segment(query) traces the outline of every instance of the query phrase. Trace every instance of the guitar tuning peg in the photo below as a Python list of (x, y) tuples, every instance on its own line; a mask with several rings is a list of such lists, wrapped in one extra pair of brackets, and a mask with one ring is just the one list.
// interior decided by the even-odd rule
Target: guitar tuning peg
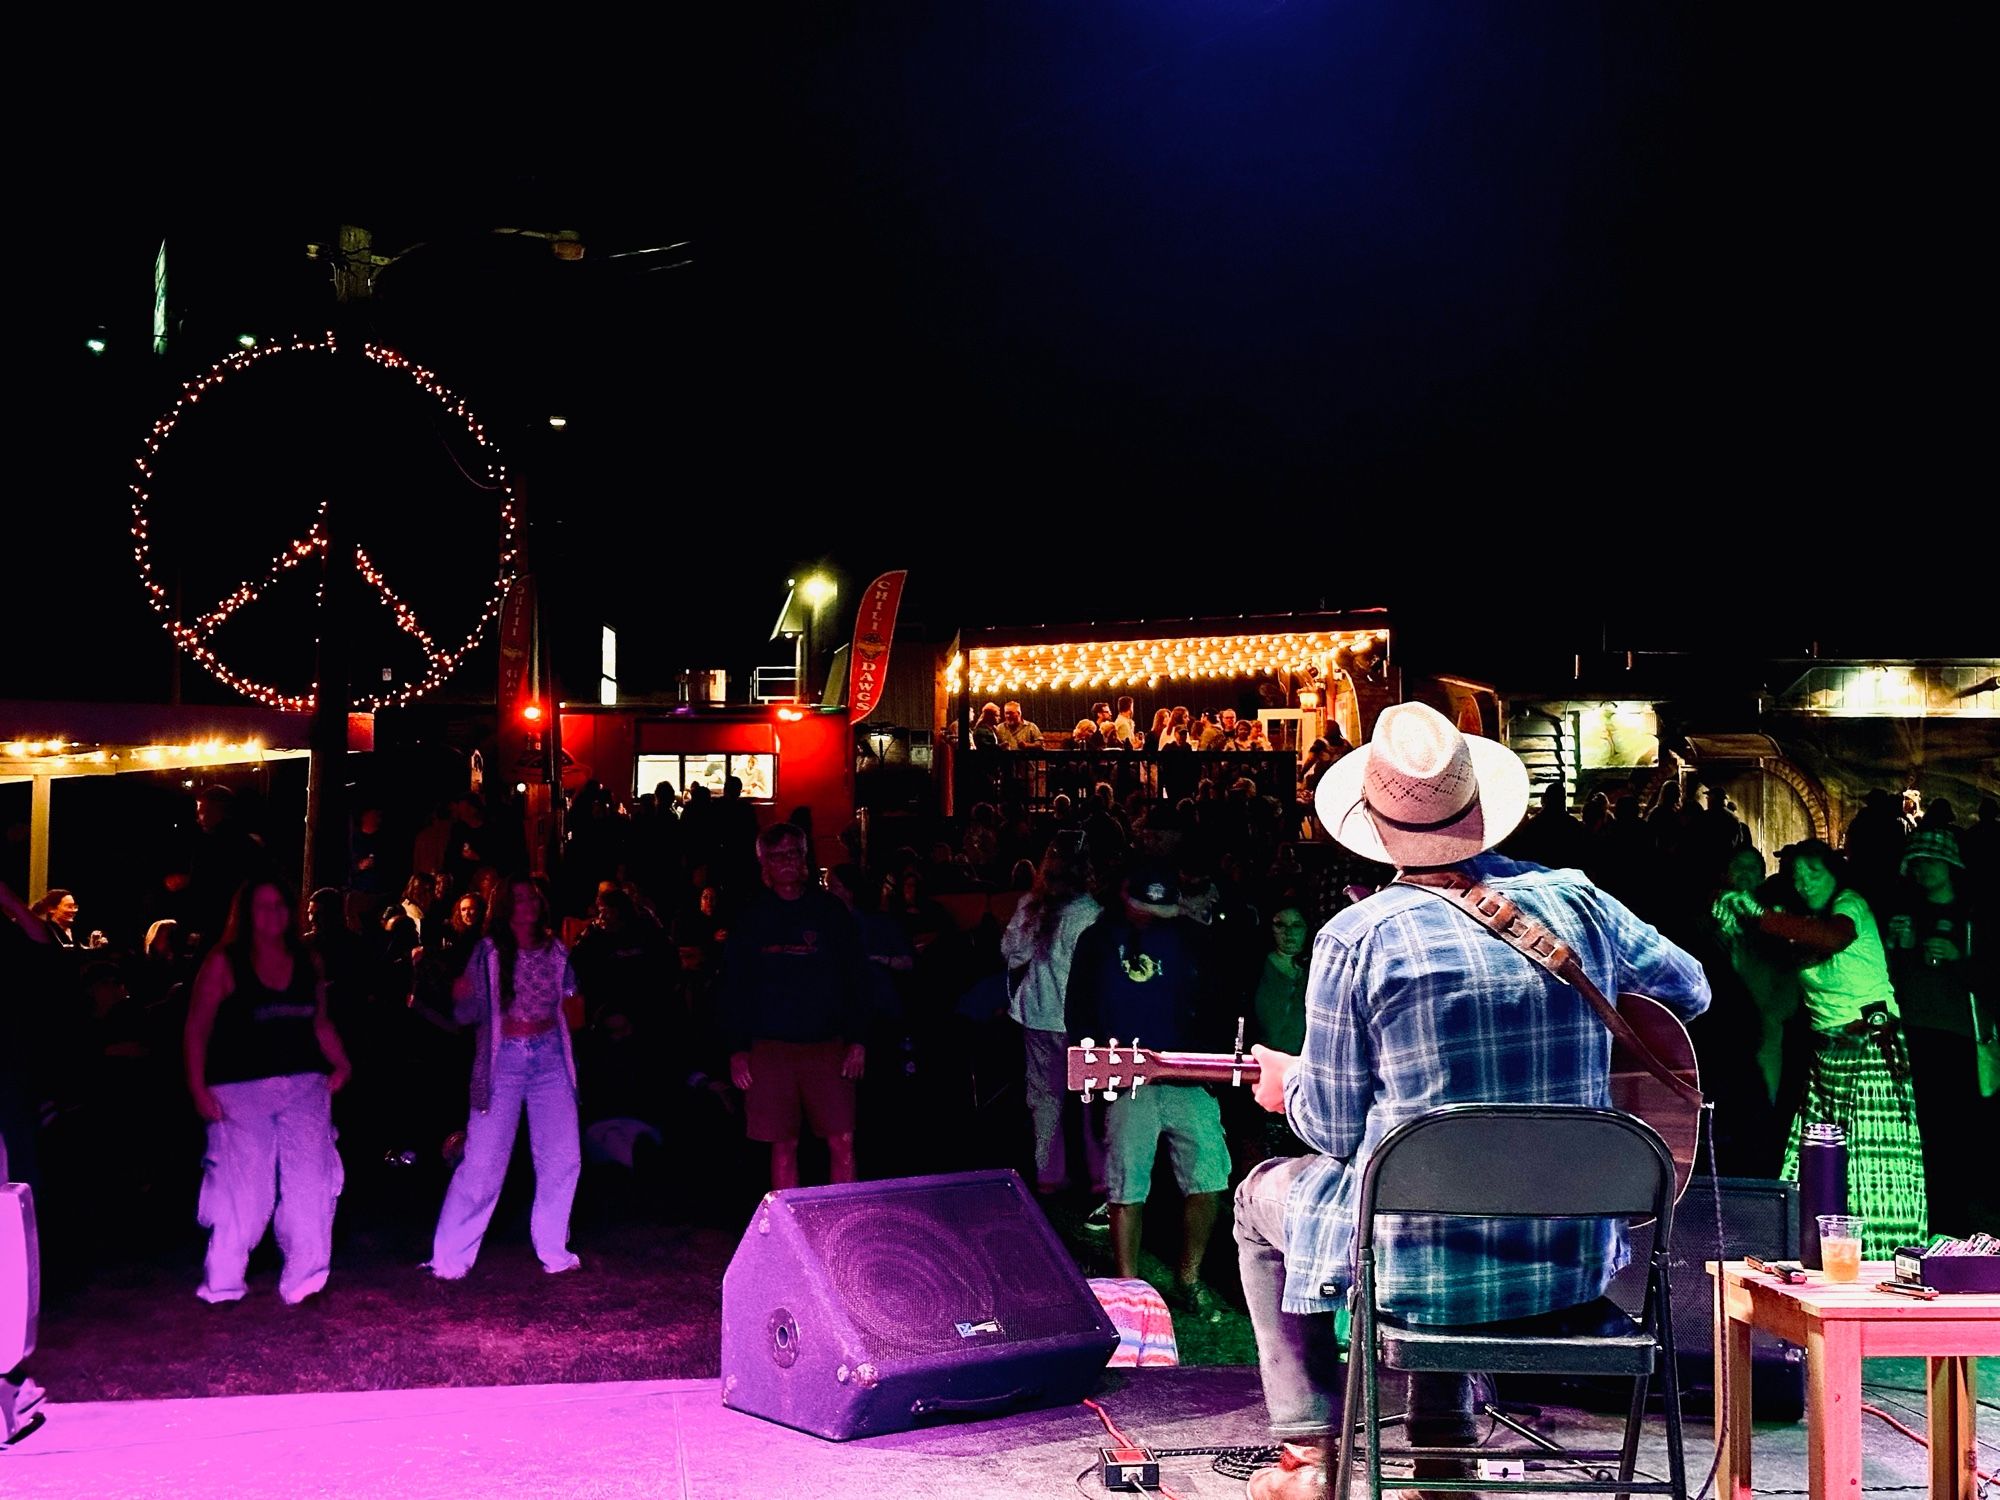
[(1108, 1102), (1115, 1102), (1118, 1097), (1118, 1091), (1114, 1088), (1108, 1088), (1103, 1091), (1103, 1098)]
[(1086, 1085), (1081, 1091), (1081, 1102), (1085, 1104), (1092, 1102), (1094, 1090), (1087, 1081)]
[(1089, 1036), (1085, 1036), (1079, 1039), (1079, 1046), (1085, 1050), (1090, 1050), (1095, 1048), (1097, 1044), (1093, 1038)]

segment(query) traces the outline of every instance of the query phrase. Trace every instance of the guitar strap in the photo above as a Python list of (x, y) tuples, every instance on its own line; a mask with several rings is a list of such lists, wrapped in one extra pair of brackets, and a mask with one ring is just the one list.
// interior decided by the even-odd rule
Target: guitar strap
[(1394, 882), (1428, 891), (1453, 905), (1543, 969), (1580, 992), (1612, 1034), (1651, 1075), (1681, 1099), (1699, 1109), (1704, 1104), (1700, 1092), (1666, 1066), (1588, 976), (1574, 953), (1550, 930), (1503, 895), (1453, 870), (1404, 872)]

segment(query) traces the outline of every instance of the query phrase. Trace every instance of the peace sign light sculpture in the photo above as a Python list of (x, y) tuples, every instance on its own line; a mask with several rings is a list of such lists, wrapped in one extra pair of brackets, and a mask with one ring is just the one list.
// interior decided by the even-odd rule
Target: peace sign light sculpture
[[(267, 706), (286, 711), (311, 711), (316, 693), (295, 694), (232, 669), (208, 644), (217, 630), (236, 613), (251, 604), (285, 572), (313, 559), (326, 559), (325, 503), (306, 533), (282, 546), (259, 581), (244, 581), (192, 621), (179, 617), (168, 591), (155, 576), (152, 564), (149, 510), (156, 463), (173, 432), (202, 397), (259, 362), (289, 355), (337, 352), (336, 336), (330, 331), (322, 339), (263, 344), (228, 355), (198, 379), (185, 383), (182, 395), (152, 427), (135, 464), (141, 479), (131, 484), (134, 557), (149, 602), (178, 647), (226, 685)], [(405, 375), (458, 420), (484, 453), (489, 484), (500, 494), (500, 545), (495, 577), (479, 616), (462, 641), (449, 648), (440, 645), (360, 544), (352, 547), (352, 565), (370, 593), (419, 648), (425, 666), (421, 674), (354, 698), (354, 708), (367, 710), (404, 705), (442, 684), (478, 643), (486, 626), (499, 612), (513, 580), (518, 548), (519, 506), (503, 460), (474, 411), (432, 371), (381, 345), (366, 343), (362, 353), (376, 365)]]

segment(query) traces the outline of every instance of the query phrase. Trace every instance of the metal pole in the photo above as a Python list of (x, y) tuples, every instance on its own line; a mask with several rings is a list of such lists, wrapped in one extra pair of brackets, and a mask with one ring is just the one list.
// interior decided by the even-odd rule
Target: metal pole
[(813, 622), (816, 608), (809, 598), (805, 603), (803, 619), (802, 652), (797, 675), (797, 691), (798, 701), (802, 706), (814, 702), (812, 679), (813, 669)]
[(346, 625), (349, 615), (347, 604), (354, 573), (351, 557), (341, 555), (344, 533), (336, 526), (337, 504), (328, 504), (325, 517), (325, 538), (315, 678), (316, 696), (308, 733), (310, 751), (301, 899), (322, 886), (343, 886), (346, 873), (343, 798), (350, 682)]
[[(351, 690), (347, 628), (350, 592), (357, 583), (351, 549), (344, 545), (342, 493), (358, 481), (353, 460), (335, 457), (339, 472), (329, 478), (330, 496), (323, 521), (322, 584), (318, 615), (314, 705), (308, 737), (310, 750), (301, 903), (320, 885), (344, 886), (346, 871), (346, 844), (343, 799), (348, 713)], [(355, 343), (361, 321), (359, 305), (370, 298), (375, 268), (371, 232), (356, 225), (340, 226), (334, 279), (344, 345)], [(351, 453), (351, 449), (335, 447), (334, 454)]]

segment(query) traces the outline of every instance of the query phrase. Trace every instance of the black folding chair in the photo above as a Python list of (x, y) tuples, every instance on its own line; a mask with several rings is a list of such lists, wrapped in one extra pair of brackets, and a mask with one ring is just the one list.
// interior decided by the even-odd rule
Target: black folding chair
[[(1558, 1105), (1457, 1105), (1431, 1111), (1392, 1130), (1371, 1158), (1362, 1185), (1356, 1233), (1356, 1279), (1349, 1296), (1350, 1326), (1346, 1406), (1333, 1487), (1335, 1500), (1348, 1500), (1358, 1444), (1369, 1482), (1369, 1500), (1381, 1500), (1383, 1459), (1515, 1457), (1480, 1448), (1381, 1448), (1377, 1357), (1390, 1369), (1414, 1373), (1522, 1372), (1632, 1377), (1634, 1390), (1621, 1450), (1530, 1452), (1523, 1456), (1587, 1468), (1582, 1475), (1554, 1480), (1463, 1478), (1390, 1482), (1435, 1491), (1656, 1494), (1687, 1500), (1682, 1425), (1667, 1268), (1675, 1193), (1675, 1166), (1663, 1140), (1646, 1123), (1624, 1112)], [(1376, 1308), (1375, 1219), (1384, 1214), (1522, 1218), (1652, 1218), (1657, 1220), (1642, 1310), (1636, 1319), (1604, 1297), (1561, 1319), (1524, 1320), (1535, 1325), (1444, 1326), (1413, 1324)], [(1633, 1480), (1650, 1379), (1657, 1370), (1665, 1409), (1670, 1477), (1666, 1482)], [(1617, 1480), (1597, 1478), (1586, 1466), (1618, 1459)]]

